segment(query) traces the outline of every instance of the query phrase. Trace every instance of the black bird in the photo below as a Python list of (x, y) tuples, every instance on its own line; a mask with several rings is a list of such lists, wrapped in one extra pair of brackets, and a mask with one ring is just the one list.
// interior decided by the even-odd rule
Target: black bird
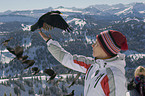
[(73, 81), (68, 87), (69, 88), (74, 85), (76, 81), (79, 77), (81, 74), (82, 73), (78, 73), (76, 77), (75, 77)]
[(24, 51), (22, 47), (18, 46), (14, 47), (16, 48), (7, 47), (9, 46), (6, 47), (8, 51), (16, 56), (17, 57), (13, 59), (17, 59), (16, 58), (19, 60), (25, 60), (29, 57), (27, 55), (23, 56), (21, 55), (23, 55), (23, 51)]
[(49, 80), (53, 80), (55, 78), (56, 74), (54, 71), (55, 70), (49, 69), (45, 69), (44, 72), (45, 73), (50, 76)]
[(32, 71), (34, 71), (33, 75), (37, 75), (35, 74), (39, 73), (40, 69), (37, 68), (39, 67), (34, 67), (33, 66)]
[(50, 11), (52, 12), (48, 12), (40, 17), (38, 21), (33, 25), (31, 27), (31, 31), (35, 31), (36, 29), (40, 29), (41, 32), (41, 28), (42, 28), (48, 31), (54, 28), (54, 27), (59, 28), (66, 31), (66, 29), (69, 33), (71, 30), (71, 29), (64, 19), (62, 18), (60, 14), (63, 14), (59, 11)]
[(7, 46), (9, 41), (14, 38), (12, 36), (10, 39), (6, 40), (1, 43), (2, 44), (5, 46)]
[(22, 62), (23, 64), (27, 64), (27, 67), (23, 68), (26, 69), (34, 65), (35, 61), (33, 60), (23, 60)]
[(74, 90), (72, 90), (72, 92), (66, 95), (63, 96), (74, 96)]

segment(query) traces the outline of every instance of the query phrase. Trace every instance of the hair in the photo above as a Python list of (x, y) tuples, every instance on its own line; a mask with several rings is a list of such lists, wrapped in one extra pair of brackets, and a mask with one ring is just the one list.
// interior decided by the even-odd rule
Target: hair
[(140, 76), (140, 74), (138, 73), (142, 72), (145, 77), (145, 68), (142, 66), (138, 66), (135, 71), (134, 74), (135, 78), (136, 76)]

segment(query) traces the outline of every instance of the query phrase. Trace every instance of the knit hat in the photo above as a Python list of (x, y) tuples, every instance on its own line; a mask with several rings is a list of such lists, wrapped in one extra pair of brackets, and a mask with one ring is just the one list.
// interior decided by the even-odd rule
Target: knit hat
[(100, 33), (100, 34), (96, 36), (98, 41), (99, 41), (100, 44), (104, 51), (110, 56), (114, 56), (122, 50), (128, 50), (127, 40), (125, 36), (120, 32), (113, 30), (108, 30), (110, 31), (105, 31)]

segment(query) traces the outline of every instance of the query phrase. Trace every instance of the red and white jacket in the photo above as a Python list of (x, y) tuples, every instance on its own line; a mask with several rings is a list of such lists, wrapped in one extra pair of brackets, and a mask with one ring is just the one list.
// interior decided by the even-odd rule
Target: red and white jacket
[(126, 66), (125, 59), (125, 55), (120, 53), (115, 57), (108, 59), (103, 59), (105, 60), (100, 59), (94, 60), (94, 58), (82, 56), (83, 55), (73, 55), (68, 52), (62, 48), (60, 44), (58, 42), (51, 39), (51, 40), (48, 41), (47, 44), (48, 49), (53, 56), (63, 65), (71, 69), (84, 73), (86, 73), (85, 80), (84, 92), (84, 96), (126, 96), (127, 89), (126, 86), (125, 70), (124, 67)]

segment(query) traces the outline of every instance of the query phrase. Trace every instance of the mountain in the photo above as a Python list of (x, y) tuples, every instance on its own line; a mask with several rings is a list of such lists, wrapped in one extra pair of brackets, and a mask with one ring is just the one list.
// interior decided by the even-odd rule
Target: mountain
[[(129, 50), (125, 52), (126, 56), (126, 60), (127, 64), (125, 68), (126, 70), (126, 76), (129, 81), (133, 77), (133, 73), (136, 67), (140, 65), (144, 66), (145, 52), (145, 31), (144, 33), (145, 27), (145, 3), (130, 3), (132, 4), (101, 5), (92, 5), (88, 7), (84, 8), (77, 8), (73, 7), (71, 8), (67, 8), (62, 6), (55, 8), (50, 7), (43, 9), (39, 10), (11, 11), (9, 10), (5, 12), (0, 12), (0, 43), (5, 40), (11, 37), (15, 37), (9, 42), (8, 46), (14, 47), (18, 44), (24, 48), (24, 55), (28, 55), (30, 60), (35, 60), (34, 66), (39, 67), (42, 72), (46, 68), (51, 68), (55, 70), (59, 74), (67, 73), (69, 69), (64, 67), (57, 61), (54, 58), (47, 50), (47, 46), (43, 39), (39, 36), (38, 31), (30, 32), (30, 26), (36, 22), (40, 16), (51, 10), (59, 10), (63, 13), (63, 17), (71, 27), (72, 27), (73, 31), (69, 33), (56, 28), (48, 32), (44, 31), (47, 35), (51, 34), (54, 39), (60, 42), (64, 49), (73, 54), (78, 54), (88, 56), (92, 56), (92, 49), (91, 44), (95, 42), (96, 35), (105, 30), (117, 30), (123, 33), (127, 38)], [(32, 74), (31, 68), (24, 70), (24, 66), (17, 60), (10, 61), (15, 57), (6, 50), (5, 46), (0, 45), (0, 50), (1, 54), (0, 57), (0, 78), (7, 78), (20, 77), (31, 76)], [(43, 72), (38, 75), (45, 75)], [(72, 73), (77, 73), (76, 71), (72, 71)], [(19, 82), (24, 82), (23, 80)], [(37, 87), (35, 91), (39, 89), (37, 89)], [(14, 87), (13, 88), (18, 89)]]

